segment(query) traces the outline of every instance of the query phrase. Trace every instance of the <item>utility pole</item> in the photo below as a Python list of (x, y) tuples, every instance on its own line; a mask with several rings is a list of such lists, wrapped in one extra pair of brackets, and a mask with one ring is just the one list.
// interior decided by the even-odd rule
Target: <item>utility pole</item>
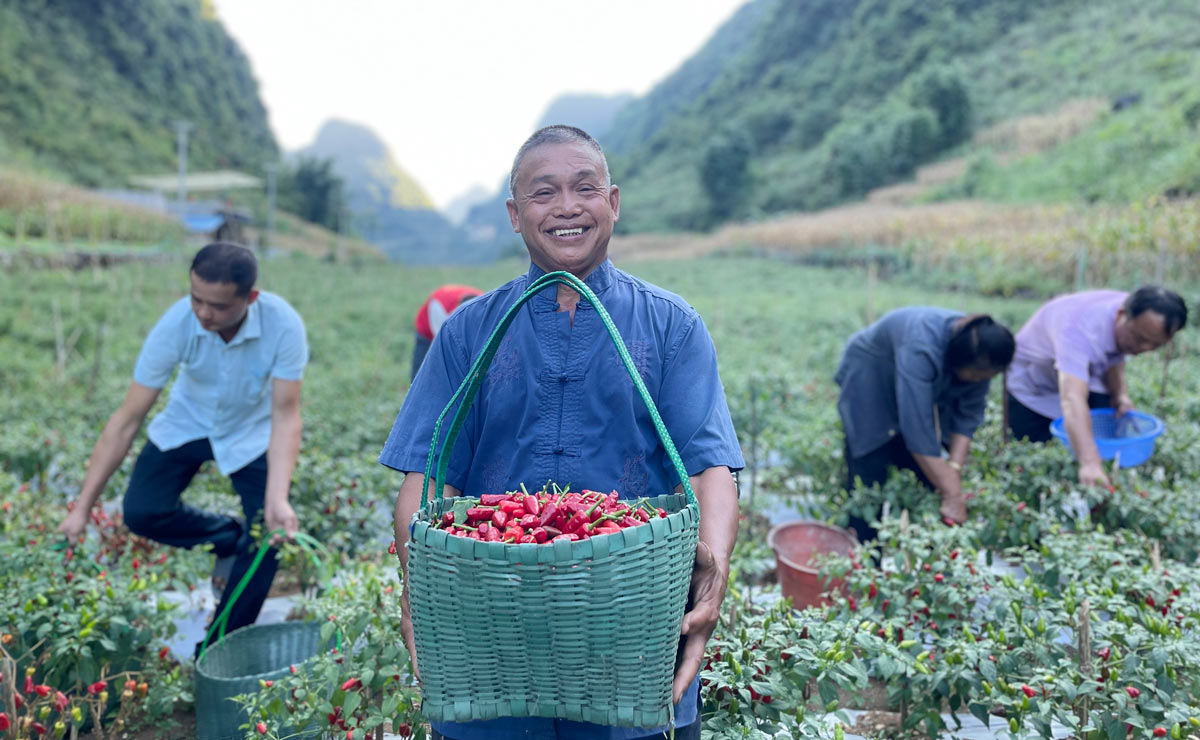
[(269, 248), (273, 245), (275, 228), (276, 175), (278, 167), (278, 163), (273, 162), (266, 165), (268, 189), (267, 235), (265, 247)]
[(177, 206), (181, 216), (183, 213), (183, 206), (186, 199), (187, 159), (188, 134), (192, 128), (192, 124), (184, 120), (177, 120), (173, 123), (177, 136), (178, 183), (177, 188)]

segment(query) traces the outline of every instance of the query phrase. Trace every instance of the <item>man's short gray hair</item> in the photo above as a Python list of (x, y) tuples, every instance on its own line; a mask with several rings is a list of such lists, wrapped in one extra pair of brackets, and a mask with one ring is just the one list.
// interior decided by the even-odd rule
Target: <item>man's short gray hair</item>
[(519, 167), (523, 159), (529, 151), (546, 144), (574, 143), (582, 143), (592, 148), (599, 156), (604, 166), (606, 186), (611, 187), (611, 176), (606, 158), (600, 144), (590, 135), (580, 128), (564, 125), (551, 125), (542, 128), (532, 134), (520, 147), (514, 159), (510, 173), (509, 184), (509, 196), (515, 198), (515, 190)]

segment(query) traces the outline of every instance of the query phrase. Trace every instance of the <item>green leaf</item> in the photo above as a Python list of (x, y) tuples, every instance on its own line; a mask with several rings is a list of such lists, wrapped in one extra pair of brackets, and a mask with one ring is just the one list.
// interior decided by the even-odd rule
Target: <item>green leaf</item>
[(969, 710), (985, 727), (989, 727), (990, 719), (991, 715), (987, 704), (973, 703), (968, 705)]
[(343, 714), (348, 717), (354, 713), (361, 704), (362, 698), (361, 694), (356, 692), (352, 692), (347, 695), (343, 705)]
[(386, 717), (390, 717), (395, 714), (400, 702), (401, 698), (400, 694), (397, 691), (386, 695), (382, 704), (382, 714)]

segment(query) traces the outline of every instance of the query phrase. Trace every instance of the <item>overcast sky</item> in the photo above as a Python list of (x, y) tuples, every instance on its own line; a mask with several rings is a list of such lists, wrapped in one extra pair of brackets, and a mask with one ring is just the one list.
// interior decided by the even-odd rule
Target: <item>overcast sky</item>
[(508, 170), (514, 153), (554, 97), (571, 92), (643, 94), (695, 52), (744, 0), (607, 0), (603, 3), (554, 0), (214, 0), (220, 19), (249, 57), (277, 140), (287, 151), (308, 145), (325, 119), (336, 117), (367, 125), (386, 141), (398, 163), (419, 180), (440, 207), (476, 184), (493, 190)]

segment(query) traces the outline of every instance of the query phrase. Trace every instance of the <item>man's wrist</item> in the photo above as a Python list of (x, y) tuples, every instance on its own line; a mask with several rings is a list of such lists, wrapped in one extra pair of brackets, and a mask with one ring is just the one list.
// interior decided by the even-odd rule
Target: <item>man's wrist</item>
[(962, 463), (952, 459), (947, 461), (948, 468), (949, 467), (956, 472), (961, 473), (963, 469)]

